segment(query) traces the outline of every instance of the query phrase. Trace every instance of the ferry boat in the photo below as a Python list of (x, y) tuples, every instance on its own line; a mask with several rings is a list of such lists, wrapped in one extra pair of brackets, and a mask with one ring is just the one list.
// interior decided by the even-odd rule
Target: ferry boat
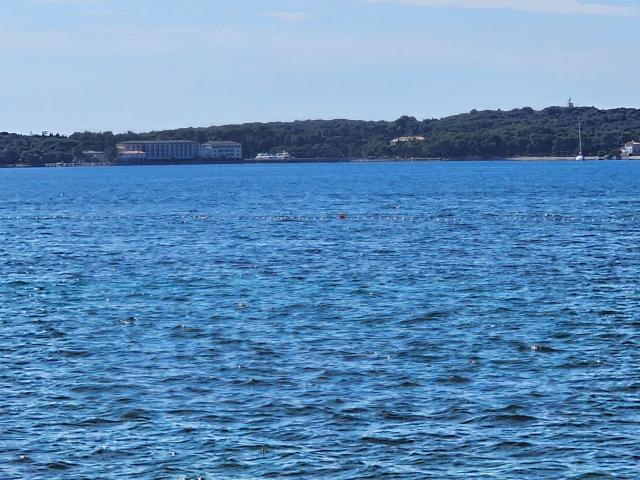
[(294, 157), (286, 151), (283, 151), (276, 154), (266, 153), (260, 153), (256, 155), (255, 160), (262, 161), (285, 161), (293, 159)]

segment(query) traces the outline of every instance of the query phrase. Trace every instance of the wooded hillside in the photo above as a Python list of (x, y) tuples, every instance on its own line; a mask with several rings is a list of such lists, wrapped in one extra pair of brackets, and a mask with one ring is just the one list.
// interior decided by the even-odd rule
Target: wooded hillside
[[(444, 118), (420, 120), (406, 116), (393, 121), (318, 120), (230, 125), (123, 134), (82, 132), (66, 136), (46, 134), (29, 136), (0, 132), (0, 165), (20, 164), (39, 165), (50, 162), (69, 161), (86, 150), (106, 151), (110, 159), (116, 156), (116, 142), (128, 140), (194, 140), (202, 143), (212, 140), (230, 140), (242, 143), (244, 156), (250, 158), (261, 152), (275, 152), (283, 149), (300, 158), (385, 157), (454, 158), (501, 158), (515, 156), (573, 156), (578, 150), (578, 123), (582, 122), (584, 151), (586, 155), (617, 155), (623, 143), (633, 140), (640, 140), (640, 109), (625, 108), (602, 110), (592, 107), (569, 108), (551, 107), (537, 111), (529, 107), (507, 111), (476, 111)], [(393, 138), (408, 135), (423, 135), (426, 141), (389, 144)]]

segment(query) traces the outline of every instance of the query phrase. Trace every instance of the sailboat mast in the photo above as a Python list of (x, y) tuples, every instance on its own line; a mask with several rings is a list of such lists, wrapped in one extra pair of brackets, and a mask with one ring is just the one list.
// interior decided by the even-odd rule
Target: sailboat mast
[(579, 122), (579, 153), (582, 154), (582, 149), (583, 151), (582, 145), (581, 128), (581, 122)]

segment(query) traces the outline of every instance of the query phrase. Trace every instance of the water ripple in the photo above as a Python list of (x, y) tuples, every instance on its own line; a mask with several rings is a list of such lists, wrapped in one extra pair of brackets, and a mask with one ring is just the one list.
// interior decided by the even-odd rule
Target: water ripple
[(638, 478), (640, 303), (637, 284), (640, 273), (640, 162), (535, 163), (439, 163), (428, 164), (244, 165), (145, 168), (0, 170), (0, 295), (0, 471), (6, 479), (129, 478), (196, 479), (200, 478), (457, 479), (557, 479)]

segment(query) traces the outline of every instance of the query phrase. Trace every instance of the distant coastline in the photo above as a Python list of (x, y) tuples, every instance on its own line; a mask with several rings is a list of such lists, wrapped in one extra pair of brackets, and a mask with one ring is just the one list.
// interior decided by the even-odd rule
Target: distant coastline
[[(80, 132), (67, 136), (45, 132), (31, 136), (0, 131), (0, 166), (104, 166), (118, 163), (120, 152), (117, 146), (159, 143), (180, 143), (180, 155), (199, 156), (195, 153), (185, 153), (191, 148), (200, 148), (200, 156), (229, 156), (224, 147), (241, 148), (242, 155), (232, 160), (208, 158), (196, 162), (194, 158), (181, 158), (171, 163), (247, 163), (261, 153), (267, 156), (285, 152), (290, 153), (296, 163), (315, 162), (371, 161), (476, 159), (546, 160), (575, 158), (579, 150), (578, 125), (582, 126), (583, 154), (589, 158), (617, 158), (625, 154), (640, 155), (640, 109), (624, 108), (604, 110), (593, 107), (553, 106), (538, 111), (528, 107), (507, 111), (497, 110), (477, 111), (436, 119), (419, 120), (413, 117), (403, 116), (394, 121), (367, 121), (342, 119), (242, 124), (178, 129), (143, 133)], [(128, 158), (158, 159), (158, 149), (145, 151), (130, 147)]]
[[(534, 162), (538, 161), (561, 162), (576, 162), (575, 157), (543, 156), (520, 156), (518, 157), (490, 158), (477, 158), (473, 157), (461, 158), (359, 158), (298, 158), (287, 160), (257, 160), (253, 159), (233, 160), (221, 159), (184, 162), (162, 162), (127, 164), (121, 164), (114, 162), (92, 163), (65, 163), (41, 165), (15, 164), (0, 165), (0, 168), (14, 168), (18, 169), (33, 168), (88, 168), (107, 167), (174, 166), (221, 165), (265, 165), (288, 164), (333, 163), (418, 163), (441, 162)], [(631, 157), (617, 158), (607, 160), (626, 161), (640, 161), (640, 155)], [(602, 161), (606, 159), (595, 157), (586, 157), (584, 161)]]

